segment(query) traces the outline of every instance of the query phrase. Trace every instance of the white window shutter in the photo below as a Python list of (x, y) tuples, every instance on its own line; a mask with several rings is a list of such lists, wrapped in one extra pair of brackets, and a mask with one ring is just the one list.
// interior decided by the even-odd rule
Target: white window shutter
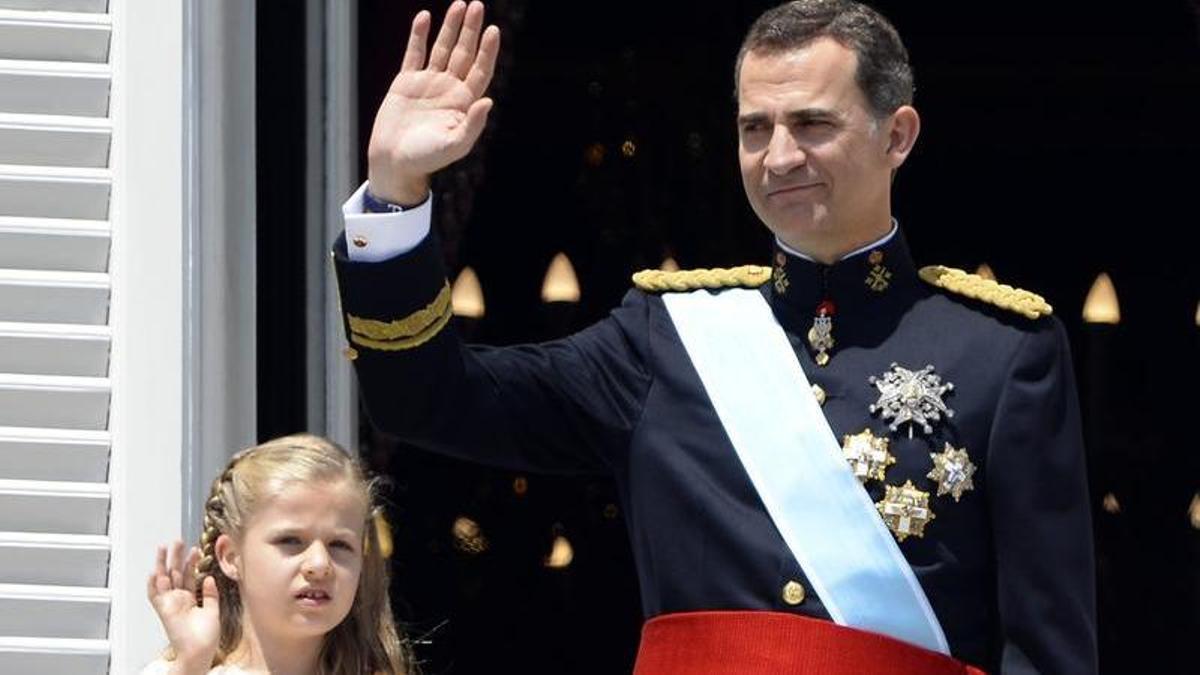
[(109, 367), (112, 330), (108, 308), (112, 288), (109, 276), (112, 123), (110, 117), (112, 19), (107, 0), (0, 0), (0, 672), (84, 675), (109, 672), (110, 561), (109, 408), (112, 395)]

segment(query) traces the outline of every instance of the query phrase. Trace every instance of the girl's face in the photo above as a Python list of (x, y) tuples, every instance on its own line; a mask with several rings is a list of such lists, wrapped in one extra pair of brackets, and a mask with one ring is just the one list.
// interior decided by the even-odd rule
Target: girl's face
[(338, 625), (348, 614), (354, 601), (362, 566), (366, 506), (346, 481), (312, 484), (290, 483), (259, 507), (248, 522), (240, 545), (229, 545), (230, 555), (220, 557), (223, 570), (230, 576), (227, 563), (234, 567), (246, 618), (251, 621), (257, 634), (299, 638), (322, 636)]

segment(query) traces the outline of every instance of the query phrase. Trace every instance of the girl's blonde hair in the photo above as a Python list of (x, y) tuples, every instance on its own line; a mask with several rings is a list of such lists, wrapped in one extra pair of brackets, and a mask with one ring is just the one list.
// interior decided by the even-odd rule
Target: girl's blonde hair
[(242, 605), (237, 583), (224, 575), (215, 557), (215, 542), (222, 533), (240, 542), (246, 526), (258, 507), (290, 484), (343, 482), (362, 497), (367, 515), (364, 523), (363, 564), (353, 605), (345, 619), (327, 635), (320, 654), (319, 671), (322, 675), (362, 675), (382, 673), (402, 675), (411, 671), (411, 652), (397, 631), (390, 608), (386, 560), (382, 554), (375, 518), (379, 515), (376, 480), (368, 478), (360, 462), (334, 443), (313, 434), (298, 434), (275, 439), (235, 454), (222, 474), (214, 480), (205, 506), (196, 583), (198, 597), (205, 576), (212, 576), (217, 584), (220, 606), (221, 638), (213, 665), (223, 665), (242, 639)]

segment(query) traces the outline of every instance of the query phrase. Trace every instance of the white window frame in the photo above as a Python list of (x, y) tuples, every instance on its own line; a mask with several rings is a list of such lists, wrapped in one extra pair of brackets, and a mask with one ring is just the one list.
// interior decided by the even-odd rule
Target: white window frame
[(182, 0), (109, 0), (114, 26), (111, 50), (114, 78), (110, 109), (114, 128), (111, 164), (115, 181), (109, 218), (114, 225), (110, 271), (113, 281), (110, 322), (114, 329), (110, 373), (113, 385), (110, 427), (113, 441), (109, 480), (113, 492), (109, 532), (113, 543), (109, 582), (112, 598), (109, 632), (111, 654), (110, 673), (136, 672), (164, 646), (163, 633), (146, 599), (145, 582), (155, 545), (179, 535), (181, 482), (183, 387), (182, 283), (183, 255), (182, 190), (183, 186), (182, 111), (183, 63)]
[(110, 673), (136, 672), (166, 646), (164, 634), (146, 599), (145, 583), (157, 544), (177, 538), (195, 542), (206, 486), (234, 449), (254, 443), (256, 430), (254, 62), (254, 3), (199, 0), (109, 0), (115, 24), (111, 57), (115, 75), (110, 114), (114, 121), (113, 174), (112, 324), (114, 328), (111, 369), (114, 390), (110, 427), (114, 443), (109, 473), (113, 496), (109, 530), (113, 545), (109, 584), (113, 595), (109, 634), (111, 651)]

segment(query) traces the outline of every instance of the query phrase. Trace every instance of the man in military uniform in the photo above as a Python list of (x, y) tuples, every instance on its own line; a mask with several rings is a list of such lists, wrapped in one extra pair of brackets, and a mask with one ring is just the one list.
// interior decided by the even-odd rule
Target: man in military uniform
[(739, 156), (747, 198), (777, 242), (771, 267), (639, 273), (633, 289), (607, 319), (562, 341), (503, 349), (464, 346), (455, 333), (437, 238), (429, 229), (428, 176), (467, 154), (482, 129), (492, 102), (484, 96), (499, 49), (499, 29), (483, 27), (481, 3), (452, 5), (432, 46), (428, 12), (416, 16), (401, 70), (379, 110), (369, 145), (369, 181), (345, 204), (346, 232), (334, 250), (350, 347), (369, 414), (376, 425), (428, 449), (499, 466), (543, 471), (608, 472), (615, 477), (627, 518), (647, 620), (637, 673), (966, 673), (1088, 673), (1096, 671), (1092, 550), (1076, 395), (1064, 331), (1040, 297), (948, 268), (916, 268), (891, 212), (890, 181), (913, 147), (920, 128), (905, 49), (888, 21), (862, 5), (841, 0), (799, 0), (767, 12), (750, 28), (737, 66)]

